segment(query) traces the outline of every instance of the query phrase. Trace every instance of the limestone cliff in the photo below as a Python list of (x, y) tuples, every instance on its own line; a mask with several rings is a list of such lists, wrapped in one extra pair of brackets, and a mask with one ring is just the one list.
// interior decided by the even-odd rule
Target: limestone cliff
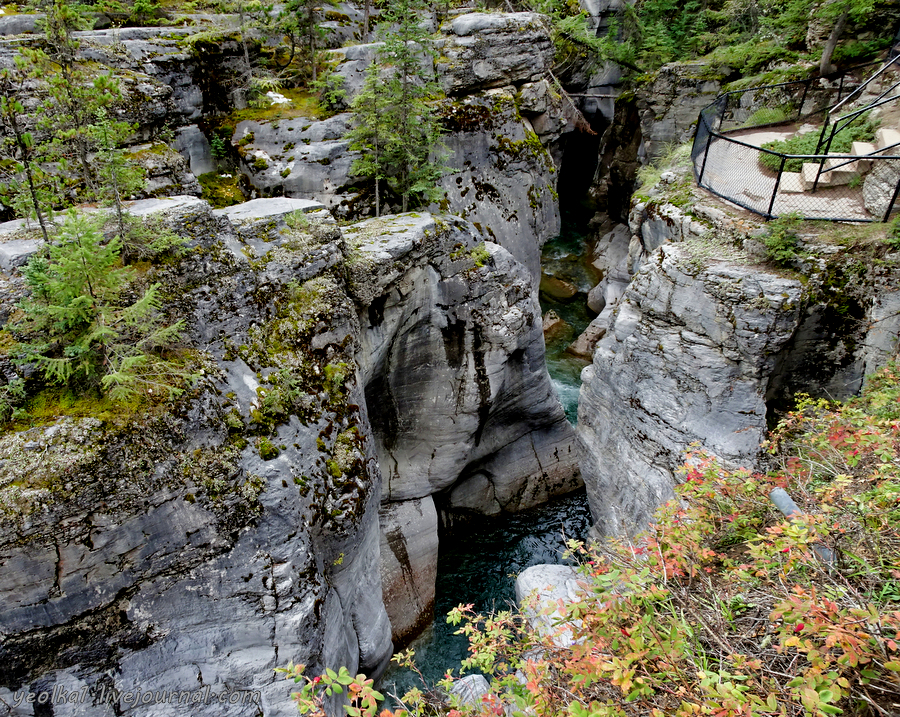
[(720, 457), (735, 462), (754, 461), (766, 428), (765, 393), (777, 353), (790, 338), (799, 320), (800, 283), (732, 264), (715, 264), (699, 271), (689, 264), (690, 254), (676, 244), (660, 247), (635, 276), (618, 305), (608, 331), (595, 348), (593, 363), (584, 370), (577, 431), (591, 452), (583, 468), (595, 516), (603, 533), (614, 534), (647, 524), (654, 509), (671, 496), (675, 470), (689, 444), (698, 442)]
[[(169, 318), (184, 318), (199, 382), (169, 409), (161, 405), (141, 415), (73, 416), (0, 437), (0, 561), (3, 565), (0, 664), (0, 696), (11, 704), (14, 690), (81, 689), (99, 701), (104, 689), (198, 690), (259, 695), (228, 714), (295, 714), (287, 683), (276, 681), (272, 669), (293, 659), (314, 669), (343, 665), (377, 674), (391, 653), (391, 628), (382, 598), (380, 543), (385, 542), (388, 608), (409, 589), (425, 596), (393, 631), (413, 628), (429, 610), (436, 556), (425, 549), (437, 539), (433, 492), (449, 494), (446, 510), (515, 510), (571, 487), (578, 477), (572, 437), (543, 366), (539, 312), (530, 292), (529, 272), (497, 245), (481, 245), (474, 227), (457, 218), (407, 214), (339, 229), (322, 205), (302, 199), (259, 200), (215, 212), (202, 200), (186, 197), (136, 203), (131, 210), (139, 216), (157, 215), (191, 239), (185, 257), (152, 270), (167, 290)], [(138, 706), (97, 704), (92, 714), (177, 714), (177, 705)], [(17, 257), (6, 263), (3, 296), (21, 294)], [(221, 714), (217, 702), (192, 708), (191, 714)], [(15, 244), (20, 253), (36, 250), (35, 242)], [(417, 531), (432, 543), (410, 540)]]
[(864, 375), (894, 356), (900, 323), (896, 310), (900, 280), (897, 258), (881, 240), (851, 239), (849, 229), (820, 230), (805, 237), (794, 264), (786, 269), (767, 264), (761, 238), (767, 231), (756, 219), (689, 189), (690, 211), (665, 203), (666, 195), (684, 193), (690, 178), (672, 172), (648, 193), (657, 195), (653, 201), (635, 202), (628, 227), (620, 225), (598, 245), (604, 278), (595, 293), (600, 314), (579, 342), (579, 349), (592, 355), (592, 364), (583, 370), (577, 432), (584, 449), (582, 471), (600, 534), (631, 533), (646, 526), (655, 508), (670, 497), (686, 452), (693, 443), (729, 464), (758, 468), (767, 423), (800, 392), (845, 399), (860, 389)]

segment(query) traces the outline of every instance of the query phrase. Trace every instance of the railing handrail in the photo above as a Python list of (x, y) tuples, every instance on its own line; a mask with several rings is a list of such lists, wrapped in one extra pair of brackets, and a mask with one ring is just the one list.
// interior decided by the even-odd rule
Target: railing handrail
[[(859, 161), (900, 161), (900, 155), (885, 153), (900, 147), (900, 142), (881, 148), (869, 154), (854, 154), (850, 153), (832, 154), (827, 153), (836, 132), (865, 111), (898, 99), (886, 96), (900, 85), (900, 81), (882, 93), (870, 104), (833, 121), (831, 134), (828, 138), (824, 153), (817, 153), (822, 145), (821, 137), (815, 154), (788, 154), (750, 144), (725, 134), (721, 129), (729, 108), (729, 98), (734, 95), (760, 90), (768, 90), (795, 85), (804, 85), (803, 96), (800, 100), (796, 119), (765, 123), (726, 130), (730, 132), (793, 122), (800, 119), (813, 78), (804, 79), (719, 93), (712, 102), (700, 111), (691, 154), (695, 178), (699, 186), (767, 218), (772, 218), (776, 200), (787, 160), (805, 160), (818, 165), (811, 192), (816, 193), (820, 178), (839, 175), (830, 173)], [(737, 195), (729, 196), (711, 186), (704, 186), (703, 179), (712, 142), (721, 140), (781, 159), (766, 212), (748, 204)], [(884, 214), (883, 221), (887, 221), (900, 192), (900, 179)], [(700, 153), (697, 145), (701, 126), (705, 133), (706, 146), (703, 150), (702, 164), (698, 167)], [(873, 221), (873, 219), (854, 217), (806, 217), (811, 219), (820, 218), (835, 221)], [(861, 84), (857, 90), (864, 87), (894, 62), (892, 58), (874, 75)], [(826, 116), (822, 136), (828, 126), (828, 115), (833, 108), (825, 108)], [(841, 160), (837, 165), (825, 167), (826, 160)], [(876, 63), (872, 62), (857, 66), (850, 71)], [(840, 107), (847, 100), (842, 100), (832, 107)], [(843, 91), (843, 77), (837, 92)], [(741, 194), (745, 194), (751, 187), (745, 186)], [(833, 87), (825, 91), (836, 91)]]

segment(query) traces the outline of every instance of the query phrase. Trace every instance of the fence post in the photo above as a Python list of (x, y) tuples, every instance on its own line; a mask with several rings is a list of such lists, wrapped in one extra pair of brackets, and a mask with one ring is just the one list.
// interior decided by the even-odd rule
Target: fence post
[(772, 211), (773, 210), (776, 197), (780, 184), (786, 161), (786, 156), (782, 156), (779, 170), (775, 182), (770, 203), (767, 211), (766, 218), (769, 219), (773, 218)]
[(830, 115), (826, 110), (825, 122), (824, 120), (823, 125), (816, 147), (815, 153), (817, 156), (820, 152), (819, 151), (824, 142), (825, 133), (830, 123)]
[[(820, 178), (833, 140), (837, 133), (834, 129), (839, 125), (836, 123), (832, 126), (832, 130), (826, 143), (822, 153), (822, 157), (818, 162), (818, 168), (816, 177), (811, 192), (815, 193)], [(817, 155), (819, 153), (817, 147)]]
[[(712, 130), (707, 125), (707, 134), (706, 145), (700, 172), (697, 182), (702, 188), (702, 181), (704, 173), (710, 146), (713, 138)], [(705, 117), (700, 119), (705, 123)]]
[(897, 199), (900, 194), (900, 179), (898, 179), (898, 183), (891, 200), (887, 207), (885, 214), (882, 220), (885, 224), (888, 222), (895, 203)]

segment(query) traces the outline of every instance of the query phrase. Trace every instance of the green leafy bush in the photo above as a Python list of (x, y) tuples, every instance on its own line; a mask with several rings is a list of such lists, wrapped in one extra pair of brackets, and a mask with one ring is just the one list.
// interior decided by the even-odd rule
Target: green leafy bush
[[(893, 363), (870, 379), (865, 396), (842, 405), (802, 396), (764, 445), (777, 469), (767, 475), (726, 469), (700, 451), (688, 455), (674, 499), (658, 510), (652, 529), (632, 540), (611, 540), (589, 547), (570, 540), (570, 550), (581, 559), (581, 594), (572, 602), (559, 601), (539, 610), (546, 628), (537, 630), (525, 616), (509, 610), (486, 616), (474, 612), (471, 605), (455, 608), (448, 618), (471, 643), (463, 668), (492, 676), (491, 691), (476, 702), (464, 705), (438, 692), (409, 691), (398, 708), (382, 710), (379, 717), (492, 717), (505, 714), (550, 717), (649, 717), (709, 715), (720, 717), (805, 717), (889, 714), (900, 688), (900, 483), (896, 467), (900, 459), (900, 369)], [(304, 685), (294, 696), (302, 714), (323, 715), (323, 699), (345, 688), (351, 699), (345, 710), (355, 717), (375, 717), (381, 697), (364, 676), (330, 672), (312, 679), (292, 665), (278, 671)], [(787, 520), (768, 497), (775, 487), (786, 489), (803, 512)], [(410, 664), (409, 650), (394, 660)]]
[(894, 250), (900, 250), (900, 216), (889, 223), (887, 236), (885, 240), (889, 247)]
[(797, 230), (802, 220), (802, 215), (796, 214), (787, 214), (770, 222), (768, 226), (768, 233), (763, 239), (767, 252), (768, 259), (779, 266), (786, 266), (798, 257), (797, 248), (799, 241)]
[[(852, 143), (857, 141), (868, 142), (874, 138), (874, 134), (877, 124), (864, 115), (855, 120), (835, 135), (829, 150), (830, 153), (845, 154), (851, 151)], [(763, 144), (762, 147), (782, 154), (793, 155), (815, 155), (820, 132), (811, 132), (800, 135), (796, 135), (786, 140), (777, 140)], [(759, 162), (763, 167), (777, 172), (781, 165), (781, 157), (760, 152), (759, 157)], [(785, 162), (784, 171), (793, 172), (801, 172), (802, 164), (811, 160), (795, 159), (790, 159)]]

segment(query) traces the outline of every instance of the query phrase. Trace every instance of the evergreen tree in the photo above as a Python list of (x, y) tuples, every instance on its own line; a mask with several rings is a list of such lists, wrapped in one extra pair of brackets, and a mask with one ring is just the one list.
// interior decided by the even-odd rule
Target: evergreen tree
[(98, 166), (98, 175), (100, 182), (97, 197), (102, 201), (113, 206), (115, 210), (119, 237), (124, 237), (126, 233), (126, 223), (123, 202), (126, 197), (143, 188), (145, 181), (144, 170), (128, 160), (123, 149), (117, 145), (122, 138), (122, 132), (132, 130), (127, 124), (111, 120), (104, 108), (99, 108), (97, 113), (94, 129), (98, 150), (94, 161)]
[[(322, 60), (322, 51), (326, 33), (319, 24), (317, 13), (323, 3), (313, 0), (287, 0), (276, 18), (276, 30), (288, 40), (290, 51), (286, 61), (277, 63), (284, 68), (290, 67), (295, 61), (300, 70), (300, 80), (309, 87), (318, 81), (318, 67)], [(336, 4), (336, 0), (326, 0), (325, 5), (332, 6)]]
[(74, 36), (76, 30), (84, 29), (89, 23), (81, 7), (61, 0), (52, 0), (45, 8), (44, 29), (46, 49), (28, 48), (21, 50), (30, 66), (32, 77), (40, 80), (49, 96), (43, 106), (37, 129), (47, 134), (49, 143), (63, 172), (68, 169), (68, 157), (71, 151), (75, 156), (81, 177), (87, 187), (92, 190), (96, 189), (95, 177), (88, 158), (92, 148), (89, 136), (89, 127), (96, 109), (113, 101), (108, 76), (95, 87), (76, 59), (80, 44)]
[(22, 50), (23, 67), (31, 79), (38, 82), (46, 97), (37, 114), (35, 125), (35, 135), (42, 138), (40, 152), (44, 164), (52, 163), (61, 175), (71, 180), (78, 178), (85, 187), (89, 198), (99, 198), (102, 192), (92, 155), (104, 147), (118, 146), (133, 133), (133, 127), (126, 123), (112, 119), (107, 111), (122, 99), (118, 83), (111, 73), (94, 74), (76, 58), (80, 44), (73, 34), (88, 22), (78, 6), (69, 4), (61, 0), (53, 0), (46, 6), (45, 31), (46, 49), (26, 48)]
[(156, 351), (178, 340), (182, 324), (164, 325), (159, 314), (160, 302), (158, 283), (151, 285), (136, 302), (128, 303), (122, 299), (132, 274), (130, 269), (121, 267), (118, 237), (106, 242), (94, 222), (72, 211), (63, 226), (56, 242), (48, 245), (47, 256), (34, 257), (23, 272), (33, 295), (19, 305), (25, 313), (24, 321), (12, 327), (21, 340), (19, 362), (35, 364), (47, 381), (75, 388), (99, 388), (118, 400), (141, 390), (165, 389), (173, 394), (172, 379), (182, 374), (177, 367), (155, 355)]
[(33, 216), (37, 219), (45, 241), (49, 241), (48, 230), (48, 210), (52, 205), (55, 183), (52, 176), (45, 172), (40, 163), (40, 147), (36, 145), (32, 132), (26, 127), (35, 123), (34, 115), (26, 112), (21, 99), (28, 76), (27, 62), (19, 56), (14, 67), (0, 70), (0, 130), (3, 136), (0, 140), (0, 167), (4, 176), (0, 194), (21, 216)]
[(375, 207), (376, 217), (380, 217), (381, 199), (380, 193), (381, 183), (386, 175), (385, 147), (397, 143), (399, 139), (394, 132), (389, 115), (385, 110), (387, 102), (384, 85), (380, 77), (380, 67), (374, 62), (368, 67), (363, 89), (354, 101), (355, 127), (351, 134), (350, 149), (363, 152), (353, 165), (353, 172), (358, 175), (373, 178), (375, 188)]
[(402, 201), (402, 211), (407, 211), (411, 195), (416, 200), (432, 200), (438, 195), (437, 182), (443, 173), (446, 159), (441, 142), (441, 129), (434, 106), (430, 102), (439, 92), (433, 70), (433, 51), (429, 34), (423, 26), (422, 13), (428, 8), (421, 0), (392, 0), (382, 15), (384, 20), (383, 45), (377, 53), (376, 68), (367, 75), (365, 91), (353, 101), (353, 109), (357, 113), (355, 125), (349, 136), (353, 147), (363, 152), (363, 156), (353, 164), (353, 171), (360, 176), (373, 177), (377, 184), (383, 178)]

